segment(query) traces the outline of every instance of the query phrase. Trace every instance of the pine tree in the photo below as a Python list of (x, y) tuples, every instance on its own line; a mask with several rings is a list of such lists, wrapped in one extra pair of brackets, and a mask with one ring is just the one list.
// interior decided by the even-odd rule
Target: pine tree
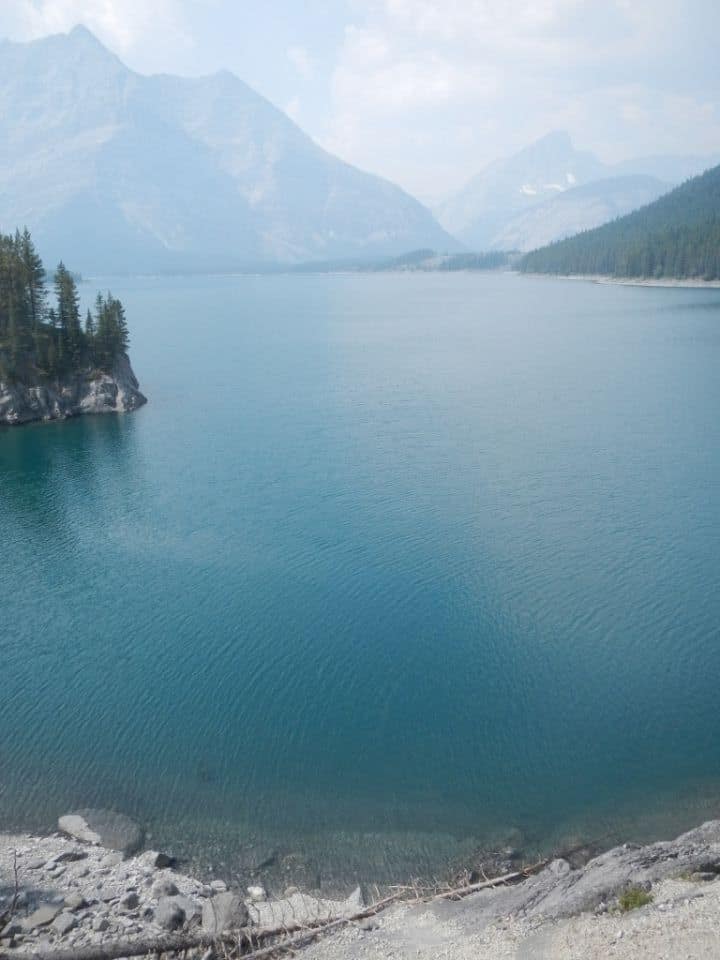
[(45, 376), (57, 379), (92, 368), (110, 371), (120, 355), (128, 351), (129, 337), (125, 311), (120, 301), (108, 294), (106, 298), (98, 294), (93, 312), (88, 310), (83, 325), (80, 315), (80, 300), (74, 279), (63, 263), (59, 264), (54, 279), (54, 289), (58, 304), (48, 309), (44, 268), (26, 229), (11, 236), (0, 234), (0, 379), (21, 379), (26, 376)]
[(29, 315), (33, 336), (38, 335), (40, 325), (44, 317), (46, 298), (45, 284), (46, 274), (42, 261), (33, 244), (29, 231), (26, 227), (19, 241), (20, 254), (24, 270), (24, 280), (28, 297)]
[(55, 276), (55, 289), (57, 298), (59, 323), (63, 342), (63, 360), (73, 369), (79, 366), (82, 358), (83, 342), (82, 331), (80, 321), (79, 298), (75, 282), (71, 275), (62, 262), (58, 266)]

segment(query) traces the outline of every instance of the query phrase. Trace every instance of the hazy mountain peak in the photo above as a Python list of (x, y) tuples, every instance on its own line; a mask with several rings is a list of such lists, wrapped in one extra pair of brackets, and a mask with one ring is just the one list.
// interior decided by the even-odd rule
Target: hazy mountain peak
[(439, 207), (437, 214), (443, 226), (472, 248), (479, 250), (489, 248), (495, 236), (510, 218), (534, 205), (602, 175), (604, 168), (600, 161), (590, 153), (576, 150), (567, 131), (557, 130), (550, 132), (510, 157), (491, 164), (475, 177), (457, 194)]
[(104, 46), (93, 32), (83, 24), (78, 24), (70, 30), (67, 35), (70, 40), (77, 43), (91, 43), (100, 46)]
[(421, 246), (449, 252), (459, 247), (424, 207), (393, 184), (353, 168), (324, 151), (279, 110), (226, 69), (204, 79), (138, 75), (127, 68), (83, 25), (68, 33), (25, 44), (0, 44), (0, 224), (29, 226), (41, 250), (51, 262), (62, 253), (76, 269), (87, 271), (153, 271), (159, 269), (228, 269), (265, 260), (303, 260), (398, 254)]

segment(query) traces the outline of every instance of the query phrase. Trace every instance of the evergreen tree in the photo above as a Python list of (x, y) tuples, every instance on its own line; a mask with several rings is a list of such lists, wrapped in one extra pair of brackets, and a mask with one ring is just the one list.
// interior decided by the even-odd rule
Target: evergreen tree
[(88, 310), (83, 328), (80, 315), (80, 301), (75, 280), (63, 263), (59, 264), (53, 281), (57, 304), (48, 310), (44, 268), (29, 234), (26, 230), (13, 236), (0, 235), (0, 380), (40, 377), (57, 378), (95, 369), (111, 370), (119, 356), (127, 352), (130, 339), (123, 304), (109, 293), (106, 299), (98, 293), (94, 313)]
[(45, 282), (46, 274), (42, 261), (33, 244), (29, 231), (26, 227), (18, 242), (24, 270), (24, 280), (27, 293), (30, 321), (34, 337), (38, 335), (40, 325), (44, 317), (46, 298)]
[(78, 367), (82, 359), (83, 345), (83, 339), (80, 318), (79, 298), (75, 281), (62, 262), (58, 266), (55, 276), (55, 288), (58, 307), (57, 311), (63, 345), (63, 360), (73, 369)]

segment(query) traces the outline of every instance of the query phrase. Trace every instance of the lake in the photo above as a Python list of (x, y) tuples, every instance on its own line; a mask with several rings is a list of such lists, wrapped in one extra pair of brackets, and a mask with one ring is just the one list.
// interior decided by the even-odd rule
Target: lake
[(389, 881), (446, 870), (479, 848), (518, 847), (528, 856), (587, 838), (605, 843), (670, 835), (720, 812), (720, 291), (626, 287), (492, 274), (104, 279), (81, 287), (86, 302), (108, 283), (126, 305), (132, 334), (131, 360), (150, 403), (138, 413), (0, 431), (0, 827), (47, 831), (72, 807), (111, 806), (143, 821), (154, 844), (231, 876), (269, 860), (286, 877), (330, 887), (356, 878)]

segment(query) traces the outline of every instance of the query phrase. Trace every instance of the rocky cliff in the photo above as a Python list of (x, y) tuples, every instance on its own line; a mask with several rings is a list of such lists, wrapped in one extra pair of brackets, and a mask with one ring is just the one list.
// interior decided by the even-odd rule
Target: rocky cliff
[(118, 413), (133, 411), (147, 402), (139, 387), (128, 358), (123, 355), (115, 363), (110, 372), (87, 370), (69, 376), (59, 381), (41, 382), (12, 383), (0, 380), (0, 425), (14, 425), (37, 421), (58, 420), (85, 414)]

